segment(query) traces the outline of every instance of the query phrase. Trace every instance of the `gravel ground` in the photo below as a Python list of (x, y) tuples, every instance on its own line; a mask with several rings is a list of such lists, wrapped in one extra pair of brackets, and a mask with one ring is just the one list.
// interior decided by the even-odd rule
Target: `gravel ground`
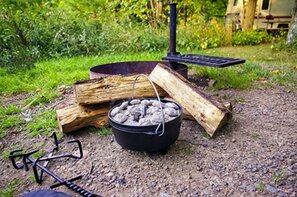
[[(297, 92), (287, 90), (281, 87), (276, 87), (272, 89), (236, 90), (206, 91), (211, 95), (223, 101), (231, 101), (233, 105), (233, 118), (231, 122), (218, 132), (213, 138), (209, 138), (203, 129), (196, 122), (184, 120), (181, 129), (178, 140), (172, 145), (166, 154), (151, 154), (121, 149), (112, 135), (101, 136), (97, 133), (84, 129), (74, 133), (67, 134), (63, 139), (67, 140), (75, 138), (81, 141), (85, 155), (81, 160), (67, 159), (62, 159), (58, 161), (49, 163), (48, 168), (66, 179), (83, 174), (83, 178), (75, 183), (92, 192), (104, 196), (157, 196), (161, 197), (184, 196), (215, 196), (264, 196), (297, 197)], [(45, 175), (43, 184), (38, 184), (31, 180), (33, 171), (15, 170), (7, 159), (0, 158), (0, 192), (15, 178), (22, 180), (15, 193), (17, 197), (25, 192), (48, 187), (53, 183), (53, 179)], [(47, 151), (53, 147), (52, 140), (47, 137), (39, 136), (31, 138), (20, 132), (10, 132), (9, 136), (0, 140), (0, 146), (1, 152), (17, 144), (27, 148), (37, 147), (43, 140)], [(59, 108), (72, 102), (69, 98), (70, 94), (53, 106)], [(76, 151), (73, 147), (64, 143), (61, 152), (71, 152)], [(56, 189), (74, 196), (77, 196), (63, 186)]]

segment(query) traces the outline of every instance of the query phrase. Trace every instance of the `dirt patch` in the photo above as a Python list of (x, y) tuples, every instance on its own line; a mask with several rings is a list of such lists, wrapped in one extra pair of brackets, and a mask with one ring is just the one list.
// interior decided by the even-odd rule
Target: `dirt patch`
[[(202, 196), (281, 196), (295, 197), (297, 192), (297, 92), (279, 87), (271, 89), (261, 89), (240, 91), (234, 90), (228, 90), (208, 92), (214, 96), (233, 103), (233, 120), (212, 138), (208, 138), (204, 130), (194, 121), (183, 121), (179, 138), (170, 148), (166, 154), (150, 154), (125, 150), (118, 145), (112, 135), (104, 137), (85, 129), (65, 136), (64, 140), (78, 139), (83, 143), (84, 157), (80, 160), (70, 159), (49, 163), (49, 169), (65, 178), (70, 178), (80, 174), (84, 176), (77, 184), (94, 193), (104, 196)], [(18, 188), (16, 197), (25, 192), (48, 187), (54, 182), (49, 176), (45, 175), (44, 182), (40, 185), (32, 181), (32, 171), (15, 170), (8, 160), (0, 159), (0, 190), (4, 189), (13, 179), (21, 177), (22, 182)], [(0, 140), (3, 148), (1, 152), (9, 147), (19, 146), (32, 149), (36, 148), (44, 141), (47, 152), (53, 148), (52, 140), (47, 137), (40, 136), (33, 138), (28, 137), (23, 131), (19, 133), (10, 133), (8, 137)], [(59, 108), (69, 104), (71, 99), (65, 96), (52, 107)], [(75, 196), (77, 195), (64, 187), (60, 187), (56, 189)], [(63, 151), (70, 152), (74, 150), (72, 146), (66, 145)]]

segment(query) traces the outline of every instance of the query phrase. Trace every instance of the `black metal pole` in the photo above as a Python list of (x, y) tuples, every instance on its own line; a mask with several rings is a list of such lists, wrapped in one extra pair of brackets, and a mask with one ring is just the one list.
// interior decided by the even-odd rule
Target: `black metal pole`
[(177, 20), (177, 16), (176, 7), (177, 3), (171, 3), (169, 4), (170, 6), (170, 49), (168, 55), (172, 55), (176, 54), (176, 30)]
[[(168, 54), (167, 52), (167, 56), (170, 56), (175, 55), (180, 53), (176, 52), (176, 35), (177, 17), (177, 13), (176, 9), (177, 3), (172, 3), (168, 4), (170, 5), (170, 48)], [(171, 69), (176, 70), (177, 70), (177, 66), (178, 64), (177, 62), (169, 61)]]

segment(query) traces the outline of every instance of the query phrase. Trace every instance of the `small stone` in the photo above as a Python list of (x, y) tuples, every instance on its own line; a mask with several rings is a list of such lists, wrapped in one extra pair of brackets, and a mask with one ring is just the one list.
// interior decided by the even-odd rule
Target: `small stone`
[(290, 166), (288, 166), (287, 170), (288, 168), (288, 171), (295, 173), (297, 173), (297, 163), (294, 164)]
[(161, 112), (159, 112), (154, 114), (153, 114), (151, 118), (151, 121), (157, 123), (161, 123), (162, 121), (162, 116)]
[(117, 122), (121, 123), (125, 122), (128, 118), (128, 116), (126, 116), (126, 115), (122, 113), (118, 113), (113, 119)]
[(150, 106), (147, 110), (146, 112), (149, 114), (153, 114), (157, 112), (158, 110), (159, 112), (159, 107)]
[(246, 187), (247, 191), (252, 192), (256, 192), (257, 189), (256, 188), (253, 184), (251, 184)]
[(143, 105), (149, 105), (150, 104), (149, 100), (142, 100), (141, 103)]
[(111, 116), (113, 117), (121, 111), (120, 107), (115, 107), (110, 113)]
[(141, 101), (138, 99), (132, 99), (134, 100), (130, 101), (130, 104), (133, 105), (139, 104)]
[(140, 119), (139, 120), (139, 125), (142, 126), (147, 126), (152, 124), (150, 120), (151, 119), (146, 118), (142, 118)]
[(204, 197), (208, 197), (209, 195), (209, 193), (205, 188), (202, 192), (202, 196)]
[(208, 82), (208, 86), (211, 87), (213, 87), (215, 85), (216, 81), (217, 80), (210, 79)]
[(176, 103), (170, 102), (168, 102), (164, 104), (164, 108), (172, 108), (178, 110), (179, 109), (178, 105), (174, 104)]
[(172, 117), (175, 117), (179, 115), (179, 112), (173, 108), (165, 108), (163, 111), (164, 113)]
[(142, 111), (141, 106), (137, 105), (138, 106), (134, 106), (134, 107), (130, 109), (130, 113), (133, 114), (133, 113), (137, 113), (141, 114)]
[(236, 139), (234, 138), (232, 138), (231, 142), (235, 143), (236, 141)]
[(108, 177), (113, 177), (114, 175), (114, 173), (112, 172), (110, 172), (105, 175)]
[(182, 186), (179, 186), (177, 189), (176, 193), (179, 194), (183, 193), (183, 192), (187, 189)]
[(283, 192), (279, 192), (277, 196), (278, 197), (287, 197), (288, 195), (287, 194)]
[(266, 188), (270, 193), (276, 193), (277, 191), (278, 190), (274, 187), (270, 185), (267, 185)]
[[(159, 107), (160, 107), (160, 102), (158, 100), (154, 100), (152, 103), (152, 106)], [(161, 103), (162, 108), (164, 104), (161, 102)]]
[(262, 172), (263, 174), (267, 174), (269, 171), (269, 169), (265, 167), (262, 169)]
[(116, 187), (118, 187), (126, 185), (127, 183), (126, 179), (123, 177), (118, 177), (116, 180)]
[(251, 170), (251, 172), (258, 172), (260, 170), (255, 166), (253, 166)]
[(160, 193), (160, 197), (170, 197), (170, 195), (166, 193), (162, 192)]
[(119, 107), (122, 111), (123, 110), (127, 108), (129, 104), (128, 101), (126, 101), (122, 103)]
[(204, 143), (202, 143), (203, 148), (204, 147), (208, 147), (208, 145), (205, 141)]
[(133, 119), (128, 118), (123, 124), (125, 125), (136, 126), (139, 124), (138, 122), (133, 120)]

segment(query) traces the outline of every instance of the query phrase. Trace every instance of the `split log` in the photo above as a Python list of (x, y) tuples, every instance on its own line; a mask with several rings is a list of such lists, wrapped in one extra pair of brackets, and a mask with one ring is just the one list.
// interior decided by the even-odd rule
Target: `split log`
[[(195, 119), (187, 110), (182, 107), (183, 111), (183, 119), (189, 120), (193, 120), (194, 121)], [(229, 102), (224, 102), (223, 105), (229, 110), (227, 111), (232, 111), (232, 104)], [(165, 99), (171, 101), (179, 103), (177, 101), (172, 98), (168, 97), (165, 97)]]
[(221, 128), (231, 117), (232, 113), (221, 103), (213, 99), (212, 99), (199, 89), (196, 85), (191, 83), (179, 74), (168, 67), (164, 65), (159, 63), (154, 69), (149, 76), (151, 80), (165, 90), (169, 95), (171, 97), (179, 103), (180, 103), (185, 110), (189, 112), (206, 131), (210, 136), (213, 136), (215, 132)]
[(84, 106), (82, 105), (76, 104), (65, 108), (56, 110), (59, 129), (63, 132), (68, 132), (77, 130), (84, 127), (90, 126), (94, 126), (99, 128), (107, 125), (108, 123), (108, 112), (110, 108), (108, 104), (92, 105), (88, 105)]
[[(114, 100), (129, 99), (132, 95), (132, 87), (134, 80), (138, 75), (123, 76), (117, 75), (113, 75), (111, 76), (103, 77), (89, 80), (81, 81), (76, 82), (74, 87), (76, 96), (76, 102), (83, 105), (90, 104), (96, 104), (108, 102)], [(156, 97), (156, 95), (153, 88), (148, 80), (144, 78), (139, 78), (136, 83), (135, 87), (134, 96), (135, 98), (148, 97)], [(161, 98), (162, 97), (168, 95), (163, 89), (156, 85), (157, 90)]]

